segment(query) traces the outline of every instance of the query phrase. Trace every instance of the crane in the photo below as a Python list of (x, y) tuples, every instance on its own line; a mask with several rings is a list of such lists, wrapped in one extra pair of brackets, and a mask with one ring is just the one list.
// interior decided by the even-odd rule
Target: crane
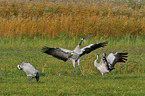
[(78, 62), (78, 67), (83, 77), (83, 75), (81, 71), (79, 65), (80, 65), (79, 61), (80, 63), (80, 59), (79, 58), (84, 55), (89, 53), (98, 48), (106, 46), (106, 45), (108, 42), (97, 43), (95, 44), (91, 44), (85, 47), (84, 46), (81, 50), (80, 48), (82, 41), (86, 40), (83, 38), (82, 38), (80, 42), (76, 47), (74, 50), (70, 50), (62, 48), (57, 47), (53, 48), (44, 46), (42, 49), (43, 53), (45, 53), (49, 55), (51, 55), (56, 58), (64, 61), (65, 62), (69, 59), (72, 61), (74, 69), (74, 76), (75, 74), (75, 62)]
[(28, 84), (30, 82), (31, 84), (31, 77), (34, 77), (35, 78), (37, 83), (38, 83), (40, 76), (39, 71), (36, 70), (31, 64), (26, 61), (25, 61), (20, 64), (22, 65), (17, 65), (17, 67), (19, 70), (23, 70), (26, 74), (28, 78)]
[(104, 74), (105, 73), (109, 73), (110, 72), (114, 69), (116, 69), (114, 67), (117, 62), (121, 62), (125, 63), (127, 61), (128, 53), (129, 52), (121, 53), (118, 52), (114, 53), (110, 53), (107, 57), (106, 59), (106, 53), (102, 53), (101, 55), (101, 59), (100, 63), (97, 63), (98, 57), (98, 55), (96, 55), (97, 57), (94, 62), (94, 66), (100, 71), (104, 79), (103, 73)]

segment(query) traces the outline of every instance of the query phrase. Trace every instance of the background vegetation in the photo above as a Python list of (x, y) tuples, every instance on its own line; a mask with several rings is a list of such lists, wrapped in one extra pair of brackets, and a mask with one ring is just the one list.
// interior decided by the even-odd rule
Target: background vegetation
[[(26, 95), (30, 96), (35, 95), (64, 95), (62, 96), (69, 95), (101, 95), (108, 95), (115, 96), (113, 95), (121, 96), (125, 95), (137, 96), (135, 95), (144, 96), (145, 94), (144, 92), (145, 88), (145, 53), (144, 45), (145, 39), (145, 4), (145, 0), (63, 0), (65, 1), (57, 0), (14, 0), (0, 0), (0, 96), (13, 96)], [(71, 61), (69, 60), (65, 63), (62, 61), (42, 53), (40, 49), (44, 46), (56, 47), (60, 47), (73, 50), (83, 36), (87, 41), (82, 43), (82, 47), (90, 44), (108, 41), (108, 45), (106, 47), (96, 50), (89, 54), (82, 57), (80, 63), (81, 69), (85, 77), (81, 77), (76, 64), (76, 70), (77, 74), (74, 77), (73, 71), (73, 67)], [(93, 65), (93, 63), (96, 58), (95, 54), (100, 54), (104, 52), (108, 54), (111, 52), (129, 52), (128, 61), (124, 64), (119, 62), (111, 73), (105, 74), (105, 79), (103, 79), (100, 73)], [(28, 61), (41, 73), (40, 82), (37, 84), (33, 78), (31, 84), (27, 84), (27, 78), (24, 72), (17, 69), (17, 65), (24, 61)]]
[(9, 1), (4, 0), (0, 1), (0, 33), (1, 37), (8, 37), (19, 36), (20, 38), (23, 36), (28, 35), (32, 37), (37, 36), (44, 38), (45, 35), (49, 38), (53, 38), (59, 36), (60, 34), (64, 34), (70, 36), (99, 36), (109, 38), (109, 37), (118, 36), (122, 37), (127, 34), (136, 36), (140, 35), (144, 35), (145, 31), (145, 5), (144, 7), (145, 1), (143, 0), (100, 0), (102, 1), (96, 0), (86, 0), (82, 1), (80, 0), (72, 1), (74, 0), (62, 1), (60, 0), (56, 1), (54, 0), (53, 2), (49, 0), (39, 0), (42, 2), (34, 1), (36, 0), (24, 1), (19, 0), (13, 1)]

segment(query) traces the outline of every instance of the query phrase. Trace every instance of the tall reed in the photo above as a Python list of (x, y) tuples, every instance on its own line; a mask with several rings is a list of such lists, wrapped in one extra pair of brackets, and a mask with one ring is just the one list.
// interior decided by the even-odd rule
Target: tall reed
[(117, 36), (122, 37), (127, 34), (136, 36), (140, 35), (144, 35), (145, 31), (145, 9), (144, 2), (138, 7), (141, 2), (138, 1), (134, 7), (131, 1), (122, 2), (116, 3), (118, 2), (110, 2), (104, 1), (103, 3), (99, 1), (89, 2), (80, 1), (76, 2), (61, 1), (53, 2), (43, 1), (45, 2), (34, 2), (25, 0), (27, 1), (25, 2), (21, 1), (17, 2), (9, 1), (0, 1), (0, 33), (1, 37), (10, 37), (19, 36), (20, 38), (24, 36), (29, 36), (33, 37), (38, 36), (43, 38), (47, 36), (49, 38), (53, 38), (58, 36), (62, 33), (68, 36), (95, 36), (110, 37)]

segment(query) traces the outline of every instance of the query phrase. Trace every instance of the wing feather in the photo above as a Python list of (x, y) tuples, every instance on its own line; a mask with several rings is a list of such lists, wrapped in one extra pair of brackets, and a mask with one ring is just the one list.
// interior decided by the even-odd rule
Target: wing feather
[(113, 66), (118, 62), (124, 62), (124, 64), (126, 60), (127, 62), (127, 56), (128, 58), (127, 54), (128, 55), (127, 51), (126, 53), (120, 53), (116, 52), (115, 54), (111, 53), (108, 55), (107, 60), (111, 66), (111, 67), (115, 67)]
[(66, 62), (71, 55), (70, 51), (71, 53), (71, 50), (69, 50), (61, 48), (52, 48), (44, 46), (42, 49), (42, 52), (48, 54), (48, 55), (52, 55), (53, 57), (57, 58)]
[(96, 49), (102, 47), (107, 46), (105, 45), (109, 43), (107, 42), (103, 42), (101, 43), (91, 44), (81, 49), (80, 56), (81, 58), (81, 56), (86, 54), (87, 52), (87, 54)]

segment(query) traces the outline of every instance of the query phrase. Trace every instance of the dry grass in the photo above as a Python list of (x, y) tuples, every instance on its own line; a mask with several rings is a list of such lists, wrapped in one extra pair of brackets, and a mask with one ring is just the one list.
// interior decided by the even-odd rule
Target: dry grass
[(24, 36), (29, 36), (33, 37), (36, 36), (52, 38), (56, 37), (61, 33), (62, 33), (69, 36), (84, 36), (88, 35), (92, 36), (96, 36), (110, 37), (117, 36), (121, 37), (127, 34), (136, 36), (141, 35), (145, 33), (145, 9), (144, 2), (139, 1), (137, 2), (133, 1), (115, 2), (95, 1), (91, 2), (87, 2), (87, 0), (75, 2), (68, 2), (64, 1), (64, 2), (59, 1), (55, 2), (46, 1), (42, 2), (36, 2), (25, 0), (27, 1), (21, 1), (17, 2), (1, 0), (0, 3), (0, 36), (3, 37), (10, 37), (19, 36), (20, 38)]

